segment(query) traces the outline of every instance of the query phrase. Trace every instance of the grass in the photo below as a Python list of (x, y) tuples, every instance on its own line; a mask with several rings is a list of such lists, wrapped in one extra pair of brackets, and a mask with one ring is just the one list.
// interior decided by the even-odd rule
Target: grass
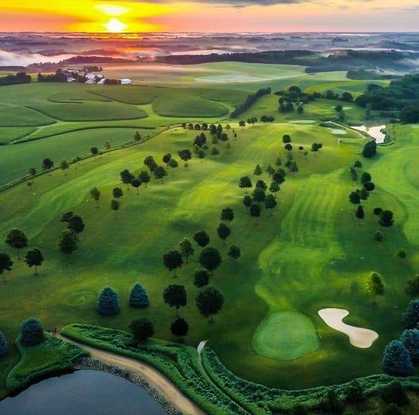
[(15, 106), (0, 104), (0, 127), (34, 127), (44, 125), (51, 124), (55, 121), (47, 115), (42, 114), (29, 108), (24, 107), (20, 106)]
[(29, 347), (22, 346), (18, 343), (20, 358), (19, 362), (10, 372), (7, 378), (7, 389), (10, 391), (17, 391), (26, 387), (32, 383), (47, 376), (72, 369), (75, 362), (87, 354), (78, 347), (49, 336), (47, 336), (46, 340), (37, 346)]
[(263, 356), (273, 359), (282, 360), (294, 360), (308, 353), (316, 351), (319, 347), (319, 343), (315, 329), (311, 320), (300, 313), (290, 312), (282, 312), (269, 315), (257, 328), (253, 341), (253, 346), (257, 354)]
[[(404, 291), (406, 281), (414, 276), (419, 266), (416, 197), (419, 186), (416, 159), (419, 130), (410, 126), (395, 126), (392, 132), (393, 145), (379, 149), (379, 156), (372, 160), (363, 160), (364, 170), (371, 173), (378, 188), (364, 204), (367, 219), (357, 223), (347, 194), (361, 185), (351, 181), (348, 169), (360, 156), (364, 140), (349, 129), (344, 137), (318, 124), (319, 120), (333, 116), (333, 102), (321, 100), (307, 106), (305, 114), (282, 117), (276, 111), (276, 97), (268, 97), (253, 107), (249, 114), (275, 113), (276, 123), (241, 127), (235, 122), (230, 123), (239, 136), (235, 140), (230, 129), (230, 148), (224, 143), (217, 143), (221, 155), (192, 160), (189, 167), (170, 170), (166, 179), (141, 188), (139, 195), (125, 187), (120, 210), (115, 212), (110, 209), (113, 188), (120, 185), (120, 173), (125, 167), (138, 174), (146, 157), (151, 154), (160, 162), (164, 154), (190, 148), (197, 132), (173, 126), (180, 122), (198, 120), (215, 123), (221, 117), (207, 118), (209, 107), (226, 110), (263, 82), (228, 85), (229, 89), (202, 87), (185, 90), (178, 86), (166, 88), (103, 88), (74, 85), (31, 85), (2, 88), (1, 102), (61, 108), (58, 118), (69, 108), (88, 106), (92, 113), (106, 107), (106, 116), (111, 116), (113, 106), (144, 111), (149, 116), (144, 119), (108, 121), (58, 121), (49, 126), (42, 126), (25, 137), (35, 141), (0, 147), (0, 177), (4, 183), (19, 177), (30, 167), (39, 167), (43, 158), (50, 157), (57, 163), (88, 153), (91, 146), (103, 147), (108, 140), (115, 146), (133, 139), (135, 131), (156, 136), (144, 144), (107, 153), (78, 163), (65, 172), (59, 170), (35, 178), (31, 187), (24, 183), (0, 193), (0, 236), (17, 226), (29, 236), (30, 247), (38, 247), (44, 252), (46, 260), (38, 277), (3, 244), (0, 250), (10, 252), (16, 262), (12, 272), (4, 274), (0, 294), (2, 310), (1, 326), (9, 338), (15, 338), (21, 320), (36, 314), (47, 326), (61, 326), (75, 322), (107, 326), (116, 329), (126, 328), (139, 313), (128, 307), (129, 291), (134, 283), (141, 282), (148, 291), (152, 307), (141, 312), (141, 316), (153, 318), (158, 338), (173, 340), (169, 328), (176, 314), (163, 303), (162, 290), (174, 281), (187, 287), (189, 305), (180, 311), (191, 327), (185, 343), (193, 347), (206, 338), (225, 365), (243, 378), (267, 385), (296, 388), (343, 382), (353, 378), (381, 372), (381, 354), (387, 342), (400, 335), (400, 316), (409, 300)], [(203, 229), (210, 233), (211, 243), (222, 252), (223, 263), (210, 282), (225, 295), (225, 306), (213, 325), (200, 316), (195, 306), (195, 297), (199, 291), (192, 283), (200, 248), (195, 246), (195, 256), (180, 272), (176, 280), (163, 268), (162, 255), (186, 238)], [(237, 185), (240, 176), (252, 175), (257, 162), (265, 169), (280, 156), (284, 165), (286, 157), (281, 138), (285, 133), (292, 136), (298, 173), (289, 174), (278, 195), (279, 209), (252, 219), (241, 203), (244, 193)], [(278, 313), (306, 317), (295, 337), (311, 338), (311, 351), (294, 360), (283, 360), (283, 354), (266, 358), (253, 341), (258, 329)], [(324, 307), (341, 307), (350, 310), (348, 323), (378, 331), (380, 338), (371, 349), (362, 350), (351, 347), (346, 336), (327, 327), (316, 313)], [(63, 257), (56, 246), (64, 227), (60, 216), (69, 209), (81, 215), (86, 223), (79, 250), (70, 257)], [(104, 286), (112, 286), (120, 295), (121, 315), (107, 319), (98, 316), (95, 309), (97, 295)], [(231, 236), (226, 244), (216, 234), (221, 208), (232, 207), (235, 213)], [(274, 80), (274, 88), (294, 82), (309, 87), (312, 82), (326, 82), (324, 75), (300, 75)], [(377, 206), (395, 211), (396, 225), (389, 229), (381, 229), (372, 211)], [(385, 295), (373, 298), (366, 287), (370, 272), (379, 272), (384, 279)], [(266, 325), (264, 338), (287, 347), (275, 322)], [(18, 353), (14, 350), (1, 364), (2, 379), (16, 360)], [(243, 254), (237, 263), (227, 256), (228, 248), (234, 244), (240, 246)], [(98, 207), (90, 200), (89, 191), (98, 186), (102, 195)], [(299, 147), (309, 150), (313, 142), (321, 142), (324, 147), (317, 153), (301, 151)], [(363, 117), (362, 110), (347, 110), (350, 121)], [(384, 242), (376, 243), (373, 237), (379, 228), (384, 234)], [(106, 91), (106, 102), (89, 100), (90, 94), (98, 97)], [(401, 248), (409, 254), (404, 261), (395, 256)], [(201, 113), (192, 119), (179, 116), (196, 110)], [(163, 106), (165, 117), (154, 113), (157, 104)], [(70, 103), (52, 103), (50, 97), (64, 101), (67, 93)], [(314, 348), (313, 326), (320, 346)], [(339, 72), (333, 82), (352, 82), (342, 80)], [(292, 335), (296, 324), (288, 324), (287, 328)], [(261, 178), (269, 184), (269, 177), (265, 172)], [(68, 117), (78, 118), (71, 110)]]

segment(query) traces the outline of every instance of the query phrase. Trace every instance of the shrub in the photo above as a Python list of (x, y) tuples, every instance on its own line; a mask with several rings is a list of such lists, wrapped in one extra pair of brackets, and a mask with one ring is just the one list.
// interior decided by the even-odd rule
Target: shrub
[(206, 270), (202, 269), (195, 272), (194, 281), (194, 285), (199, 288), (201, 288), (208, 285), (209, 283), (209, 272)]
[(407, 285), (405, 291), (407, 295), (411, 297), (415, 297), (419, 296), (419, 275), (418, 275), (413, 278), (414, 279), (408, 280)]
[(28, 347), (35, 346), (43, 342), (45, 338), (43, 328), (41, 324), (38, 320), (34, 319), (28, 319), (22, 323), (21, 330), (21, 334), (20, 341), (22, 345)]
[(383, 412), (383, 415), (402, 415), (402, 411), (400, 409), (396, 404), (392, 403), (386, 407)]
[(174, 336), (182, 337), (187, 335), (189, 328), (189, 326), (187, 322), (182, 318), (177, 318), (171, 325), (171, 331)]
[(100, 315), (105, 316), (113, 316), (119, 314), (120, 311), (118, 295), (116, 293), (112, 288), (108, 287), (101, 292), (98, 301), (97, 310)]
[(9, 347), (7, 339), (5, 335), (0, 331), (0, 358), (1, 358), (7, 355), (9, 350)]
[(129, 305), (134, 308), (147, 308), (149, 305), (149, 299), (147, 293), (143, 287), (138, 283), (136, 284), (135, 284), (131, 291), (129, 301)]
[(408, 351), (400, 340), (392, 340), (386, 347), (384, 351), (383, 364), (383, 369), (386, 374), (394, 376), (407, 376), (411, 375), (414, 371), (411, 358)]
[(365, 398), (363, 390), (359, 382), (355, 380), (350, 383), (350, 384), (347, 389), (345, 399), (347, 403), (352, 404), (356, 404), (362, 402)]
[(385, 402), (389, 404), (393, 403), (399, 406), (407, 405), (410, 402), (405, 392), (402, 387), (400, 382), (394, 381), (384, 387), (381, 392), (381, 397)]
[(419, 363), (419, 330), (417, 329), (410, 329), (403, 331), (403, 332), (400, 339), (403, 344), (409, 353), (412, 361), (414, 363)]
[(403, 317), (406, 329), (407, 328), (415, 328), (417, 325), (419, 321), (419, 300), (416, 299), (409, 302), (408, 306), (405, 313), (404, 313)]
[(384, 285), (382, 281), (382, 278), (379, 273), (373, 272), (370, 277), (370, 279), (369, 284), (368, 282), (370, 292), (374, 295), (383, 295), (384, 293)]

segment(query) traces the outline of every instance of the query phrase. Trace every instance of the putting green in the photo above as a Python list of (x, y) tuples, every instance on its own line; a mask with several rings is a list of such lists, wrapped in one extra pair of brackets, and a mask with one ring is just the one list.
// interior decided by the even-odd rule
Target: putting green
[(319, 346), (318, 338), (313, 324), (311, 320), (303, 314), (296, 312), (278, 312), (270, 315), (258, 326), (253, 339), (253, 346), (256, 353), (262, 356), (278, 360), (294, 360), (308, 353), (316, 351)]

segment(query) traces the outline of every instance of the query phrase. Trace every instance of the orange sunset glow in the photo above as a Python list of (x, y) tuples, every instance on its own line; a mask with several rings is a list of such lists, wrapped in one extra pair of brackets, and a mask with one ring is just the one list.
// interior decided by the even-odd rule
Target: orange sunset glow
[(418, 9), (415, 0), (388, 0), (363, 2), (359, 0), (349, 2), (342, 0), (312, 2), (307, 0), (294, 1), (257, 1), (247, 0), (242, 2), (237, 0), (203, 1), (196, 0), (188, 2), (172, 0), (155, 2), (151, 1), (120, 1), (106, 2), (94, 0), (87, 0), (80, 2), (65, 0), (54, 2), (35, 2), (31, 0), (9, 0), (2, 8), (0, 19), (2, 31), (53, 31), (110, 32), (191, 31), (215, 32), (220, 31), (320, 31), (324, 30), (345, 31), (366, 31), (417, 30)]

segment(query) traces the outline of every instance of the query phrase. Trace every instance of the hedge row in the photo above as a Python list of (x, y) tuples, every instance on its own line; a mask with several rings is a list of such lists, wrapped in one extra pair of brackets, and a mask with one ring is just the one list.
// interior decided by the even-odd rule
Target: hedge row
[(181, 391), (198, 405), (202, 410), (211, 415), (249, 415), (249, 412), (243, 409), (209, 381), (205, 373), (201, 368), (197, 351), (193, 347), (160, 342), (156, 340), (152, 340), (139, 348), (132, 345), (133, 340), (131, 335), (123, 331), (82, 324), (72, 324), (63, 328), (62, 334), (76, 341), (101, 349), (116, 353), (149, 364), (158, 370), (171, 380)]

